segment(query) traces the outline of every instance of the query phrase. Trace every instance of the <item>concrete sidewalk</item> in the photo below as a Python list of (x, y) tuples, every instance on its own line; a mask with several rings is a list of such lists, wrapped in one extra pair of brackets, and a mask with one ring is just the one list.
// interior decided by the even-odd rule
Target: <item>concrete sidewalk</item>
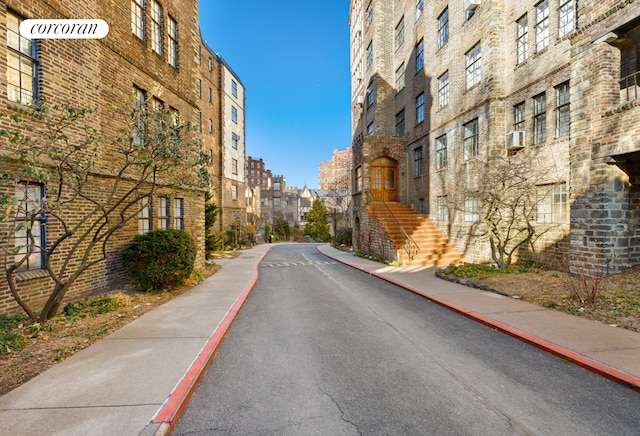
[(256, 282), (258, 264), (272, 245), (265, 244), (242, 252), (238, 258), (218, 262), (224, 267), (203, 283), (131, 323), (0, 398), (0, 432), (13, 435), (110, 435), (167, 434), (243, 303)]
[(571, 362), (640, 391), (640, 333), (605, 325), (586, 319), (545, 308), (495, 293), (478, 290), (437, 278), (435, 274), (435, 268), (401, 267), (391, 267), (346, 253), (327, 245), (319, 246), (319, 251), (336, 260), (405, 288), (466, 316), (545, 350)]

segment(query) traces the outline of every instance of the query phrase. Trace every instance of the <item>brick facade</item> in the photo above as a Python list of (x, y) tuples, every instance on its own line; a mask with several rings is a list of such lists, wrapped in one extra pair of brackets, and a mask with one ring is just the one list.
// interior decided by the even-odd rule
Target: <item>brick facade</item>
[(331, 159), (320, 163), (319, 168), (319, 181), (320, 189), (327, 190), (351, 190), (352, 155), (351, 150), (351, 146), (344, 150), (334, 150)]

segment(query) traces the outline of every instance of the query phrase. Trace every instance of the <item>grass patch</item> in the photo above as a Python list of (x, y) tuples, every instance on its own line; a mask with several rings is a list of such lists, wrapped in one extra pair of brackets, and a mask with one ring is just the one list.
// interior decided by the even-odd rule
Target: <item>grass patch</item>
[(461, 278), (470, 279), (474, 278), (479, 279), (485, 279), (494, 276), (503, 274), (524, 273), (532, 272), (536, 273), (546, 268), (544, 264), (532, 261), (525, 261), (515, 265), (511, 265), (509, 268), (503, 269), (498, 268), (495, 264), (474, 264), (468, 263), (456, 265), (451, 265), (441, 271), (445, 274)]

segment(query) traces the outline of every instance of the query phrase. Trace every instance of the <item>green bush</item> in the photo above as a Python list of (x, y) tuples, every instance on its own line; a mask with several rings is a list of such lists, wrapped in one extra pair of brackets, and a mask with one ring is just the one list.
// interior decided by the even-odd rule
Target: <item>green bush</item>
[(196, 252), (195, 245), (190, 235), (183, 230), (173, 229), (151, 231), (142, 235), (136, 235), (132, 241), (125, 247), (122, 258), (124, 266), (135, 286), (141, 291), (155, 291), (164, 289), (168, 287), (182, 284), (191, 274), (194, 267)]

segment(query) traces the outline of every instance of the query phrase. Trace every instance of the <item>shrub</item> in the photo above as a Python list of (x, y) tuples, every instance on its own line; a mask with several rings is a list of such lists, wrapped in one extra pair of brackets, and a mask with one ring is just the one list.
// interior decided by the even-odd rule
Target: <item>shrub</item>
[(190, 235), (183, 230), (173, 229), (151, 231), (142, 235), (136, 235), (132, 241), (125, 247), (122, 258), (124, 266), (135, 286), (141, 291), (155, 291), (182, 284), (191, 274), (194, 267), (196, 252), (195, 245)]

